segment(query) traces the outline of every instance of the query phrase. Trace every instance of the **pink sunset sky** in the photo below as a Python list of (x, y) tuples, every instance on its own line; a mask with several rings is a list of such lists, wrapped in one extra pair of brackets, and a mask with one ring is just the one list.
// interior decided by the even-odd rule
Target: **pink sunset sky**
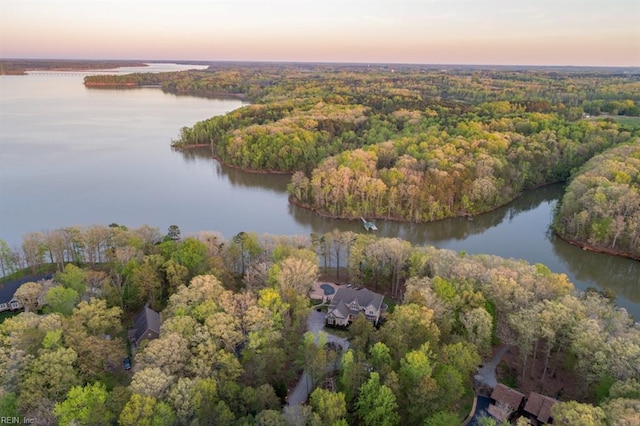
[(0, 58), (128, 59), (356, 62), (546, 65), (640, 66), (640, 0), (632, 0), (260, 0), (0, 0)]

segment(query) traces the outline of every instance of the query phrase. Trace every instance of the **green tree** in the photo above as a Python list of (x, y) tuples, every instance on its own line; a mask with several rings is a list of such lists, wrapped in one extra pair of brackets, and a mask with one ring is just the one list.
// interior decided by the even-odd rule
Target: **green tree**
[(142, 395), (134, 393), (121, 412), (118, 421), (120, 426), (170, 426), (175, 424), (177, 420), (175, 414), (171, 408), (167, 403), (159, 401), (154, 397)]
[(367, 378), (365, 367), (359, 357), (355, 354), (353, 350), (349, 349), (343, 354), (341, 363), (342, 365), (342, 369), (340, 379), (340, 387), (343, 392), (348, 403), (351, 403), (356, 398), (359, 387), (362, 385)]
[(77, 368), (85, 380), (94, 380), (104, 374), (104, 371), (120, 365), (122, 357), (123, 339), (117, 334), (122, 330), (121, 317), (121, 311), (119, 307), (107, 308), (106, 300), (92, 298), (89, 302), (83, 301), (78, 304), (65, 324), (64, 340), (66, 345), (74, 350), (78, 355)]
[(429, 412), (433, 412), (433, 401), (437, 399), (437, 393), (438, 389), (436, 381), (432, 378), (433, 366), (430, 357), (431, 354), (427, 343), (422, 348), (408, 353), (401, 359), (398, 373), (401, 389), (402, 398), (400, 403), (404, 417), (415, 424), (428, 416)]
[(49, 289), (45, 295), (44, 300), (50, 311), (60, 313), (65, 316), (70, 316), (73, 310), (80, 298), (78, 293), (72, 288), (67, 288), (60, 286), (54, 286)]
[(374, 370), (378, 372), (383, 380), (386, 379), (388, 373), (390, 373), (394, 365), (391, 356), (389, 348), (385, 344), (381, 342), (376, 342), (369, 350), (370, 355), (369, 359)]
[(477, 367), (481, 362), (481, 358), (474, 344), (466, 342), (458, 342), (443, 346), (440, 354), (439, 361), (442, 364), (450, 365), (456, 369), (463, 376), (469, 376)]
[(440, 411), (426, 418), (424, 422), (424, 426), (445, 426), (456, 425), (462, 423), (460, 418), (457, 414), (447, 411)]
[(570, 401), (566, 402), (560, 402), (553, 405), (551, 409), (551, 415), (554, 420), (554, 424), (570, 426), (598, 426), (605, 425), (605, 414), (602, 408), (593, 406), (589, 404), (581, 403), (574, 401)]
[(114, 414), (108, 411), (105, 406), (108, 394), (105, 385), (99, 382), (88, 384), (84, 387), (76, 386), (70, 389), (65, 400), (55, 405), (54, 413), (60, 425), (100, 425), (109, 424), (114, 417)]
[(633, 378), (625, 380), (616, 382), (612, 384), (609, 390), (609, 396), (612, 398), (617, 398), (640, 399), (640, 380)]
[(168, 392), (167, 399), (174, 410), (177, 416), (183, 423), (187, 423), (191, 421), (195, 414), (194, 397), (194, 391), (196, 382), (190, 378), (186, 377), (181, 377), (173, 385)]
[(207, 258), (208, 250), (206, 245), (200, 241), (194, 238), (187, 238), (179, 244), (176, 250), (172, 253), (171, 258), (173, 260), (187, 268), (191, 277), (205, 273), (207, 268)]
[(441, 365), (437, 367), (434, 377), (437, 383), (437, 394), (439, 397), (437, 401), (437, 406), (443, 409), (450, 407), (462, 398), (465, 392), (464, 379), (460, 371), (459, 371), (454, 367), (447, 365)]
[(77, 358), (77, 354), (73, 349), (67, 348), (58, 348), (54, 350), (45, 351), (27, 365), (21, 384), (21, 390), (19, 400), (19, 405), (24, 408), (33, 407), (41, 399), (45, 398), (54, 401), (62, 399), (73, 386), (77, 385), (79, 381), (75, 365)]
[(194, 408), (197, 421), (204, 425), (232, 424), (236, 417), (226, 402), (222, 400), (219, 394), (216, 380), (207, 378), (205, 379), (199, 379), (196, 383), (193, 389), (193, 398), (192, 403)]
[[(162, 257), (159, 255), (145, 256), (142, 263), (131, 270), (127, 277), (130, 288), (135, 288), (139, 296), (138, 299), (142, 302), (148, 303), (151, 308), (155, 310), (161, 310), (161, 305), (163, 293), (162, 290), (162, 279), (160, 275), (160, 270), (162, 266)], [(132, 307), (137, 304), (132, 304)]]
[(189, 279), (189, 270), (184, 266), (172, 259), (169, 259), (164, 265), (164, 269), (166, 277), (167, 282), (170, 288), (169, 291), (171, 295), (176, 292), (179, 287), (187, 284)]
[(106, 334), (115, 335), (122, 329), (121, 318), (122, 312), (120, 308), (116, 307), (108, 308), (105, 299), (92, 298), (88, 301), (81, 301), (74, 309), (70, 321), (71, 324), (75, 329), (82, 330), (91, 335), (103, 337)]
[(498, 426), (498, 422), (492, 417), (485, 415), (478, 417), (478, 426)]
[(424, 306), (414, 304), (398, 305), (392, 314), (390, 314), (387, 321), (380, 331), (381, 339), (389, 348), (392, 353), (392, 358), (396, 359), (400, 359), (409, 351), (418, 349), (427, 341), (432, 347), (436, 347), (438, 342), (440, 333), (438, 328), (433, 321), (434, 311)]
[(115, 414), (116, 418), (122, 412), (124, 407), (130, 399), (132, 394), (128, 387), (122, 386), (115, 386), (109, 393), (105, 402), (105, 410), (109, 411)]
[(367, 353), (374, 337), (376, 331), (371, 321), (368, 320), (363, 313), (359, 313), (349, 327), (348, 332), (348, 337), (351, 347), (356, 351), (363, 354)]
[(61, 284), (66, 288), (71, 288), (75, 290), (80, 296), (84, 295), (86, 291), (87, 281), (87, 276), (86, 272), (82, 269), (72, 264), (67, 264), (65, 267), (63, 272), (60, 272), (55, 275), (55, 280)]
[(287, 426), (288, 424), (285, 420), (284, 415), (279, 411), (270, 409), (268, 410), (263, 410), (256, 416), (255, 423), (256, 426)]
[(379, 374), (373, 371), (370, 375), (369, 380), (362, 385), (359, 390), (359, 395), (356, 404), (357, 414), (364, 424), (368, 426), (393, 426), (399, 424), (400, 418), (397, 412), (397, 407), (396, 398), (392, 391), (386, 385), (381, 385)]
[(335, 393), (317, 387), (310, 395), (310, 404), (315, 412), (318, 414), (322, 422), (322, 425), (331, 426), (345, 417), (347, 413), (345, 396), (342, 392)]
[(0, 397), (0, 412), (6, 417), (18, 417), (18, 409), (17, 405), (18, 403), (18, 399), (15, 392), (9, 392), (5, 390), (2, 393)]

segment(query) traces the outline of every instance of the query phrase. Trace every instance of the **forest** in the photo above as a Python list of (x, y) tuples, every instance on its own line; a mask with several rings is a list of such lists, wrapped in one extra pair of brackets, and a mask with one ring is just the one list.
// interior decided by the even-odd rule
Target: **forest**
[[(290, 201), (323, 215), (341, 218), (365, 217), (416, 222), (431, 221), (453, 216), (472, 216), (506, 204), (528, 189), (566, 180), (590, 158), (620, 144), (637, 141), (640, 130), (640, 75), (627, 70), (542, 68), (537, 69), (452, 67), (446, 69), (420, 66), (255, 65), (214, 64), (207, 71), (86, 77), (85, 85), (158, 84), (167, 92), (208, 96), (227, 94), (247, 99), (251, 104), (225, 115), (205, 120), (183, 128), (173, 146), (182, 150), (194, 145), (211, 147), (213, 156), (225, 163), (252, 172), (291, 173)], [(615, 234), (615, 223), (600, 222), (605, 235)]]
[(559, 235), (566, 239), (587, 245), (600, 251), (623, 255), (640, 260), (640, 142), (634, 144), (618, 146), (592, 158), (578, 171), (571, 181), (562, 200), (560, 209), (554, 226)]
[[(486, 255), (469, 255), (364, 233), (334, 231), (321, 235), (278, 236), (241, 232), (228, 240), (211, 231), (183, 237), (178, 226), (172, 225), (165, 234), (149, 226), (134, 228), (115, 224), (71, 227), (25, 234), (21, 246), (13, 249), (0, 239), (0, 265), (7, 278), (47, 271), (54, 273), (52, 283), (27, 282), (13, 296), (24, 304), (25, 311), (5, 317), (0, 326), (0, 404), (2, 415), (31, 417), (45, 424), (194, 425), (214, 424), (243, 425), (458, 425), (470, 411), (475, 370), (501, 344), (513, 345), (513, 358), (498, 371), (500, 380), (517, 389), (534, 389), (562, 401), (554, 406), (553, 417), (568, 425), (635, 424), (640, 408), (640, 330), (629, 315), (597, 290), (577, 291), (565, 275), (552, 273), (544, 265)], [(317, 280), (347, 282), (384, 294), (388, 307), (383, 324), (377, 328), (360, 315), (347, 331), (326, 329), (315, 336), (306, 331), (306, 318), (315, 306), (307, 294)], [(162, 314), (159, 338), (145, 341), (133, 352), (126, 334), (136, 315), (146, 305)], [(313, 381), (308, 403), (287, 406), (286, 397), (304, 369)], [(325, 345), (326, 333), (342, 333), (349, 341), (348, 351)], [(122, 358), (130, 354), (134, 368), (123, 370)]]

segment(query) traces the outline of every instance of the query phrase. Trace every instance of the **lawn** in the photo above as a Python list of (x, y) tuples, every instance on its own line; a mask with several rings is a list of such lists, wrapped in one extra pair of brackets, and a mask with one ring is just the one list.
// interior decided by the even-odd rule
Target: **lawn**
[(0, 312), (0, 324), (2, 324), (3, 323), (5, 319), (15, 316), (21, 313), (23, 311), (13, 311), (15, 312), (10, 311)]

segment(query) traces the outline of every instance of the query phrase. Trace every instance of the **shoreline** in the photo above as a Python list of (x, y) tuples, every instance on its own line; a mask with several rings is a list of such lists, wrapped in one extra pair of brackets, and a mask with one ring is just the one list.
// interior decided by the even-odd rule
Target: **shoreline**
[(97, 82), (84, 82), (84, 86), (90, 88), (97, 88), (95, 87), (104, 88), (112, 88), (116, 89), (125, 87), (128, 88), (132, 88), (143, 87), (134, 82), (122, 83), (113, 84), (115, 83)]
[[(211, 153), (211, 158), (217, 161), (221, 164), (227, 167), (245, 172), (250, 174), (273, 175), (293, 175), (294, 171), (284, 171), (264, 169), (253, 169), (229, 163), (225, 161), (220, 157)], [(204, 148), (209, 148), (212, 146), (209, 144), (190, 144), (186, 145), (172, 145), (171, 148), (177, 151), (186, 151), (191, 149)]]
[(190, 90), (168, 90), (164, 88), (161, 83), (155, 84), (140, 84), (137, 82), (102, 82), (86, 81), (83, 83), (85, 87), (92, 88), (119, 89), (124, 87), (129, 88), (157, 88), (166, 93), (178, 96), (193, 96), (203, 98), (205, 98), (239, 100), (245, 103), (249, 103), (247, 96), (243, 93), (206, 92), (202, 92)]
[[(463, 214), (450, 216), (430, 221), (411, 221), (401, 217), (377, 216), (367, 216), (367, 219), (376, 220), (390, 221), (409, 224), (432, 223), (447, 219), (460, 218), (465, 218), (472, 220), (476, 216), (493, 211), (499, 208), (507, 205), (521, 196), (524, 192), (536, 190), (545, 186), (560, 183), (558, 182), (552, 182), (531, 188), (527, 188), (520, 192), (516, 197), (504, 204), (496, 206), (489, 210), (474, 214)], [(640, 257), (631, 253), (594, 246), (575, 240), (569, 239), (564, 237), (554, 230), (554, 234), (563, 241), (569, 244), (580, 248), (586, 251), (631, 259), (631, 260), (640, 261)], [(293, 205), (311, 212), (321, 217), (330, 219), (350, 221), (355, 221), (360, 220), (360, 216), (348, 217), (330, 214), (330, 213), (316, 209), (311, 205), (301, 202), (291, 195), (288, 195), (288, 202)], [(224, 161), (218, 156), (212, 154), (212, 158), (227, 167), (251, 174), (274, 175), (291, 175), (295, 172), (278, 171), (272, 170), (256, 170), (228, 163)], [(179, 151), (200, 148), (210, 147), (210, 144), (194, 144), (196, 145), (172, 146), (172, 149)]]
[(554, 234), (560, 239), (568, 244), (582, 249), (582, 250), (614, 256), (626, 258), (636, 261), (640, 261), (640, 256), (630, 253), (603, 247), (594, 246), (580, 241), (567, 238), (562, 235), (554, 230)]
[[(456, 215), (448, 216), (439, 219), (423, 221), (412, 221), (402, 217), (394, 216), (385, 216), (367, 215), (367, 219), (390, 221), (409, 224), (416, 224), (433, 223), (448, 219), (465, 218), (472, 221), (474, 217), (487, 213), (489, 213), (506, 206), (520, 197), (527, 191), (533, 191), (544, 186), (556, 184), (558, 182), (548, 183), (550, 184), (541, 185), (536, 188), (526, 189), (520, 192), (517, 196), (505, 203), (496, 206), (488, 210), (473, 214), (469, 213), (465, 213)], [(329, 213), (315, 209), (313, 206), (302, 202), (289, 195), (289, 202), (299, 207), (311, 211), (319, 216), (332, 219), (351, 220), (359, 220), (361, 216), (347, 217), (329, 214)]]

